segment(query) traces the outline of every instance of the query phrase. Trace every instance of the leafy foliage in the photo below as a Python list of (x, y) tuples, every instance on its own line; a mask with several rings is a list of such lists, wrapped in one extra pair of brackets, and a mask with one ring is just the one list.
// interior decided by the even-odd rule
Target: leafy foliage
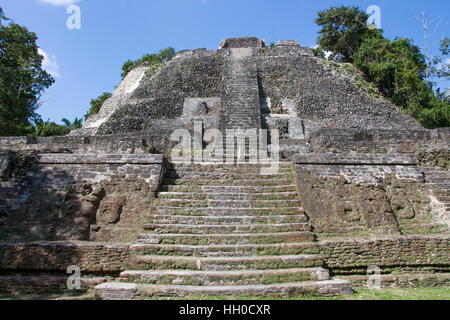
[(130, 71), (137, 67), (138, 67), (144, 63), (148, 63), (149, 67), (156, 68), (161, 67), (167, 62), (171, 60), (176, 54), (174, 48), (170, 47), (162, 50), (157, 54), (147, 54), (143, 55), (140, 59), (136, 60), (129, 60), (124, 63), (122, 67), (122, 71), (123, 71), (121, 75), (123, 80), (127, 76)]
[(75, 118), (73, 122), (70, 121), (65, 118), (61, 120), (64, 124), (62, 125), (52, 122), (48, 120), (44, 122), (42, 119), (37, 120), (34, 125), (30, 127), (31, 131), (29, 134), (31, 136), (50, 137), (48, 136), (62, 136), (68, 134), (70, 131), (81, 128), (83, 124), (83, 120), (81, 119)]
[(68, 134), (71, 130), (64, 125), (59, 125), (54, 122), (51, 122), (48, 120), (44, 122), (41, 118), (40, 120), (36, 122), (33, 128), (34, 130), (28, 135), (35, 136), (45, 137), (54, 136), (60, 136)]
[(39, 100), (44, 90), (52, 85), (55, 80), (46, 72), (42, 68), (43, 56), (38, 53), (38, 48), (36, 43), (37, 37), (35, 33), (29, 31), (24, 27), (11, 22), (8, 26), (0, 26), (0, 136), (13, 135), (23, 135), (29, 133), (30, 127), (30, 120), (39, 120), (39, 115), (35, 112), (39, 106)]
[(450, 49), (449, 48), (450, 42), (450, 38), (447, 37), (441, 41), (439, 50), (440, 50), (441, 55), (434, 57), (432, 63), (433, 65), (431, 69), (431, 75), (435, 78), (443, 78), (448, 81), (450, 78), (450, 63), (448, 62)]
[(76, 117), (73, 122), (70, 122), (68, 119), (64, 118), (61, 120), (70, 131), (82, 128), (83, 124), (83, 122), (82, 118), (79, 119)]
[(394, 103), (400, 106), (406, 107), (413, 100), (418, 100), (423, 103), (418, 95), (420, 91), (426, 89), (426, 85), (422, 81), (426, 65), (424, 57), (417, 46), (413, 45), (411, 40), (401, 38), (391, 42), (390, 40), (383, 38), (381, 32), (375, 31), (367, 35), (364, 39), (360, 47), (354, 56), (354, 64), (358, 67), (375, 83), (382, 93)]
[(112, 94), (108, 92), (104, 92), (104, 93), (95, 99), (92, 99), (90, 102), (90, 108), (89, 110), (84, 117), (86, 121), (90, 116), (97, 114), (100, 110), (105, 101), (111, 97), (112, 97)]
[(411, 39), (399, 38), (391, 41), (383, 37), (381, 31), (371, 30), (365, 36), (360, 47), (354, 56), (354, 64), (359, 67), (387, 98), (395, 104), (404, 108), (406, 112), (417, 119), (424, 127), (433, 128), (444, 126), (450, 126), (449, 117), (450, 113), (448, 103), (440, 99), (434, 94), (431, 86), (424, 80), (426, 67), (426, 60), (419, 47), (413, 44)]
[(366, 13), (362, 11), (357, 7), (352, 7), (343, 6), (339, 7), (330, 7), (329, 9), (318, 12), (318, 18), (314, 21), (323, 28), (319, 32), (320, 35), (317, 42), (322, 49), (333, 52), (334, 56), (340, 56), (344, 62), (351, 62), (362, 41), (363, 37), (369, 28), (368, 27), (366, 22), (369, 17)]
[[(382, 31), (367, 27), (366, 22), (368, 16), (357, 7), (347, 7), (343, 6), (338, 8), (332, 7), (327, 10), (319, 11), (316, 23), (322, 27), (318, 41), (319, 47), (313, 50), (314, 54), (319, 57), (324, 57), (324, 50), (331, 51), (334, 60), (340, 57), (345, 61), (350, 61), (362, 71), (370, 82), (375, 84), (379, 91), (388, 99), (395, 104), (403, 108), (405, 112), (417, 119), (422, 125), (428, 128), (445, 127), (450, 126), (450, 118), (449, 101), (442, 94), (433, 92), (433, 84), (425, 81), (425, 75), (427, 68), (427, 62), (419, 47), (413, 44), (413, 40), (397, 37), (394, 41), (384, 38)], [(434, 59), (433, 77), (449, 78), (448, 64), (442, 65), (449, 53), (449, 39), (445, 38), (441, 44), (441, 56)]]

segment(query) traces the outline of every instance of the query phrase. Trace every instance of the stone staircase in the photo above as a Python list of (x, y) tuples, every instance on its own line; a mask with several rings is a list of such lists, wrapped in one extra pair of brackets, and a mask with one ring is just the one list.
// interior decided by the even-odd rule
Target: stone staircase
[(102, 284), (96, 287), (95, 294), (99, 299), (151, 299), (203, 297), (208, 296), (289, 297), (301, 295), (336, 294), (352, 293), (350, 282), (337, 279), (330, 279), (309, 221), (300, 203), (290, 163), (280, 162), (278, 175), (261, 175), (261, 168), (268, 164), (203, 165), (175, 163), (167, 171), (144, 228), (146, 232), (139, 235), (137, 242), (130, 247), (133, 253), (127, 264), (129, 270), (122, 272), (118, 282)]
[(222, 109), (222, 119), (221, 123), (225, 126), (222, 130), (229, 129), (257, 129), (261, 128), (261, 118), (257, 70), (252, 48), (233, 48), (225, 58), (224, 72), (223, 76), (221, 101)]

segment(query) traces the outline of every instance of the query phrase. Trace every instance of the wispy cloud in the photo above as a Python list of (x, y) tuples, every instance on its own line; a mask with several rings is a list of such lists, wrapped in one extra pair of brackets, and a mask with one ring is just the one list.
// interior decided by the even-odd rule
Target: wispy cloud
[(44, 3), (45, 3), (56, 6), (66, 6), (80, 2), (82, 0), (38, 0), (39, 2)]
[(59, 66), (57, 62), (56, 57), (54, 54), (47, 54), (46, 52), (39, 48), (38, 53), (44, 57), (43, 63), (42, 64), (42, 68), (55, 78), (60, 78), (61, 76), (59, 72)]

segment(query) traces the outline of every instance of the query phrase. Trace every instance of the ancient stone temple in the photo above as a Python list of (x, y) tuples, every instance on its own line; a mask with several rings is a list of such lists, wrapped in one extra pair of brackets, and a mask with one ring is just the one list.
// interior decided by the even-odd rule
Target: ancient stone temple
[[(161, 69), (155, 71), (144, 65), (131, 71), (97, 115), (90, 117), (84, 127), (68, 136), (46, 138), (14, 137), (0, 138), (0, 295), (67, 293), (67, 269), (73, 265), (81, 270), (81, 292), (91, 291), (99, 299), (149, 299), (204, 296), (291, 297), (302, 295), (338, 295), (352, 293), (352, 287), (365, 286), (369, 276), (376, 272), (381, 285), (414, 286), (449, 285), (450, 129), (426, 130), (379, 94), (354, 67), (314, 57), (310, 49), (299, 45), (298, 41), (279, 41), (275, 47), (269, 49), (264, 40), (248, 37), (223, 40), (218, 50), (187, 50), (179, 53)], [(180, 141), (190, 139), (187, 147), (180, 150)]]

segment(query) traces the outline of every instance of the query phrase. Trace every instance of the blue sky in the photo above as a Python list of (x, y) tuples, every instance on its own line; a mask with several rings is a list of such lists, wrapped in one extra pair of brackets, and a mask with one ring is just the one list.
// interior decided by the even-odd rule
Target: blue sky
[[(377, 4), (381, 9), (381, 23), (387, 37), (392, 39), (396, 36), (412, 38), (418, 46), (423, 46), (423, 31), (414, 17), (425, 9), (431, 18), (442, 17), (450, 22), (450, 1), (438, 0), (421, 1), (413, 0), (330, 1), (278, 0), (73, 0), (0, 0), (0, 5), (8, 17), (36, 32), (39, 38), (38, 44), (47, 57), (45, 67), (56, 76), (56, 82), (45, 94), (39, 112), (43, 118), (58, 122), (64, 117), (71, 120), (86, 113), (91, 99), (106, 91), (112, 92), (120, 80), (121, 66), (127, 60), (171, 46), (177, 50), (201, 48), (216, 49), (223, 38), (251, 35), (266, 39), (268, 43), (283, 39), (295, 39), (305, 46), (315, 46), (318, 28), (314, 22), (317, 11), (333, 6), (346, 5), (357, 5), (364, 9)], [(81, 14), (81, 30), (69, 30), (65, 24), (70, 15), (66, 12), (68, 5), (73, 3), (79, 6)], [(432, 42), (438, 41), (444, 34), (449, 36), (450, 24), (446, 24), (432, 37)], [(437, 53), (438, 45), (432, 51)]]

